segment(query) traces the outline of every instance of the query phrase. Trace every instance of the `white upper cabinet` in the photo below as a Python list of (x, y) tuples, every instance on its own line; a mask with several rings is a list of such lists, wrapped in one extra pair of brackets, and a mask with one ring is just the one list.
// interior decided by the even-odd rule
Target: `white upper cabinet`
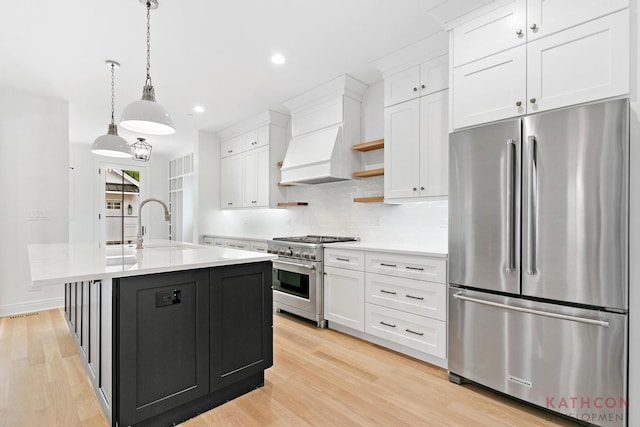
[(488, 57), (464, 65), (453, 69), (452, 101), (453, 107), (452, 111), (453, 127), (459, 128), (525, 114), (526, 108), (526, 47), (522, 45)]
[(528, 112), (541, 111), (613, 96), (622, 95), (629, 92), (629, 39), (629, 9), (624, 10), (529, 43), (527, 47), (527, 84)]
[(440, 57), (392, 74), (384, 79), (385, 95), (385, 106), (389, 106), (442, 90), (448, 88), (448, 55), (442, 55)]
[(629, 90), (630, 18), (627, 0), (586, 0), (578, 6), (572, 0), (516, 0), (494, 2), (483, 8), (468, 20), (462, 19), (450, 32), (450, 43), (453, 55), (451, 102), (451, 128), (456, 129), (525, 114), (628, 94)]
[(385, 146), (384, 150), (385, 172), (384, 178), (385, 192), (385, 201), (390, 202), (408, 201), (425, 197), (444, 196), (448, 195), (448, 91), (445, 90), (416, 99), (385, 108)]
[(283, 159), (287, 141), (289, 116), (271, 111), (267, 112), (232, 126), (220, 132), (221, 146), (221, 208), (277, 207), (277, 203), (284, 200), (283, 189), (278, 186), (280, 171), (277, 163)]
[(453, 65), (456, 67), (471, 62), (517, 46), (526, 42), (526, 0), (513, 0), (504, 5), (478, 17), (455, 27), (452, 32), (454, 44), (453, 55)]
[(578, 6), (575, 0), (527, 0), (527, 23), (526, 28), (528, 41), (534, 40), (605, 15), (629, 7), (629, 0), (581, 0)]

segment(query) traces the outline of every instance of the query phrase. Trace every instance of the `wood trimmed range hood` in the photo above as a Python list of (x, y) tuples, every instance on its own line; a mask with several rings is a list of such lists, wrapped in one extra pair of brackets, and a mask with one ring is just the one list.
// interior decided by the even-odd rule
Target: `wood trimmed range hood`
[(286, 152), (281, 170), (281, 184), (317, 184), (352, 179), (353, 172), (359, 168), (359, 156), (350, 148), (361, 141), (361, 101), (367, 85), (346, 74), (327, 82), (323, 85), (287, 101), (283, 104), (291, 111), (292, 123), (292, 138)]

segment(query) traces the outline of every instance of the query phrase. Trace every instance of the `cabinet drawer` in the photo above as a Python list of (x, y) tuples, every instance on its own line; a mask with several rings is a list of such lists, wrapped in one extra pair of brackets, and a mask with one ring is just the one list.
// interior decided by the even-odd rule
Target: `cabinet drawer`
[(227, 157), (232, 155), (241, 153), (243, 150), (243, 142), (242, 137), (237, 137), (226, 141), (222, 141), (220, 146), (221, 148), (221, 158)]
[(446, 261), (443, 259), (437, 259), (414, 255), (397, 254), (382, 252), (367, 252), (366, 257), (366, 269), (367, 273), (375, 273), (429, 281), (439, 283), (446, 283)]
[(457, 67), (525, 43), (527, 31), (526, 22), (526, 0), (513, 0), (507, 4), (460, 25), (453, 29), (453, 66)]
[(203, 244), (205, 245), (214, 246), (214, 238), (212, 237), (205, 236), (203, 239)]
[(267, 243), (263, 242), (257, 242), (253, 241), (255, 242), (251, 242), (250, 247), (251, 250), (257, 252), (261, 252), (266, 253), (267, 251)]
[(368, 303), (365, 306), (365, 332), (370, 334), (440, 358), (446, 359), (446, 326), (445, 322), (424, 317)]
[(366, 302), (404, 311), (410, 313), (425, 316), (442, 321), (446, 321), (446, 285), (441, 283), (435, 283), (371, 273), (366, 273)]
[(226, 241), (225, 239), (225, 247), (234, 249), (238, 249), (247, 250), (250, 248), (250, 244), (248, 241), (238, 240), (231, 240), (227, 239)]
[(340, 249), (332, 249), (324, 248), (324, 265), (361, 271), (364, 271), (364, 260), (365, 256), (363, 251), (358, 250)]

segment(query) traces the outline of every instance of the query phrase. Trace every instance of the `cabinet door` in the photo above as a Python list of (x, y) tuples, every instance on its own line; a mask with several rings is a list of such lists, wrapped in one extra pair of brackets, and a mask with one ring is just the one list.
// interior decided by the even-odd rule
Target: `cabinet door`
[(526, 0), (512, 0), (507, 4), (460, 25), (453, 29), (453, 66), (457, 67), (525, 43), (527, 31), (526, 24)]
[(419, 133), (420, 109), (419, 100), (416, 99), (385, 108), (385, 130), (384, 165), (385, 170), (384, 179), (384, 187), (385, 199), (409, 198), (418, 196), (419, 176)]
[(516, 116), (524, 114), (526, 106), (526, 46), (523, 45), (457, 68), (453, 69), (452, 102), (453, 128), (460, 128)]
[(418, 97), (420, 88), (420, 66), (415, 66), (405, 70), (384, 78), (384, 89), (385, 107), (397, 104)]
[(449, 55), (443, 55), (420, 65), (420, 95), (422, 96), (437, 92), (448, 88), (449, 64)]
[(527, 40), (531, 41), (549, 35), (555, 32), (598, 18), (610, 13), (620, 10), (629, 6), (629, 0), (611, 0), (607, 1), (597, 0), (581, 0), (577, 8), (575, 0), (527, 0)]
[(256, 130), (256, 142), (257, 142), (254, 148), (260, 147), (266, 145), (270, 144), (270, 126), (268, 125), (264, 125), (266, 126), (261, 127)]
[(116, 398), (120, 425), (133, 425), (189, 402), (208, 393), (209, 385), (209, 269), (200, 269), (177, 272), (120, 278), (116, 283), (118, 295), (117, 322), (117, 372), (118, 381)]
[(629, 11), (626, 9), (616, 13), (529, 43), (527, 47), (527, 65), (528, 69), (527, 92), (529, 112), (541, 111), (625, 94), (629, 93)]
[(247, 132), (241, 136), (242, 140), (242, 147), (244, 151), (250, 150), (257, 147), (258, 143), (257, 134), (257, 132), (254, 128), (254, 130)]
[(243, 153), (243, 181), (244, 185), (243, 198), (243, 207), (253, 207), (257, 205), (258, 177), (257, 169), (256, 150), (250, 150), (250, 151)]
[(239, 154), (243, 151), (243, 141), (241, 136), (239, 136), (226, 141), (222, 141), (221, 146), (221, 158), (223, 158), (234, 155)]
[(243, 172), (242, 163), (243, 159), (242, 155), (236, 155), (221, 159), (221, 208), (233, 208), (242, 207), (243, 197), (242, 199), (243, 183)]
[(269, 146), (267, 145), (255, 150), (255, 155), (256, 159), (255, 166), (257, 183), (256, 184), (256, 196), (255, 198), (256, 202), (253, 206), (260, 207), (269, 207), (269, 194), (270, 172), (269, 167), (270, 155)]
[(356, 330), (364, 332), (364, 305), (365, 295), (364, 272), (325, 266), (324, 273), (324, 317), (332, 323), (338, 324), (349, 327)]
[(448, 192), (448, 92), (446, 90), (420, 98), (420, 196), (446, 196)]
[(242, 379), (259, 373), (273, 365), (273, 334), (272, 273), (271, 262), (263, 262), (234, 266), (210, 268), (211, 285), (210, 304), (210, 346), (211, 350), (210, 379), (210, 389), (213, 391), (234, 383)]

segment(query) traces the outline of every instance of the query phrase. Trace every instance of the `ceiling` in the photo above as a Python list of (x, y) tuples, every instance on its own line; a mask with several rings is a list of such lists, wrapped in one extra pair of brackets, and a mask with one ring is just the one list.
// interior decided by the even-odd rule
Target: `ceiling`
[[(165, 106), (175, 118), (177, 133), (171, 136), (146, 137), (156, 152), (173, 153), (191, 144), (198, 129), (215, 131), (268, 109), (285, 112), (282, 102), (344, 73), (348, 73), (368, 84), (378, 81), (382, 75), (370, 65), (372, 61), (442, 30), (442, 23), (489, 0), (159, 0), (160, 6), (151, 12), (151, 74), (158, 102)], [(69, 101), (70, 142), (91, 144), (97, 136), (106, 133), (110, 117), (110, 71), (103, 61), (110, 59), (120, 62), (122, 67), (116, 71), (116, 123), (125, 104), (140, 98), (145, 77), (146, 9), (138, 0), (89, 1), (85, 0), (35, 1), (9, 0), (0, 7), (0, 86)], [(275, 51), (284, 54), (288, 61), (279, 67), (271, 63), (269, 58)], [(137, 136), (119, 127), (120, 134), (131, 143)], [(206, 111), (200, 114), (193, 112), (194, 105), (202, 105)]]

